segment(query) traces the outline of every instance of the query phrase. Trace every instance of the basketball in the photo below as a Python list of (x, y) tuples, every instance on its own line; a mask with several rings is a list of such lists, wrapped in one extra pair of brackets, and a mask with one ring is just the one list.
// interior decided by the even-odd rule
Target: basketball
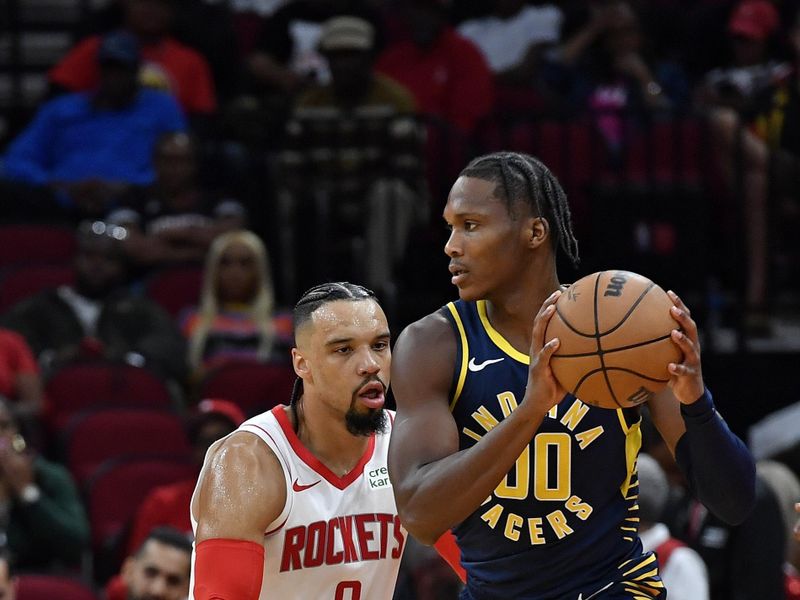
[(550, 362), (555, 377), (567, 391), (589, 405), (612, 409), (632, 407), (644, 403), (666, 386), (670, 378), (668, 363), (682, 361), (682, 352), (671, 339), (671, 331), (679, 326), (670, 314), (671, 300), (663, 289), (645, 277), (628, 271), (602, 271), (587, 276), (573, 283), (557, 300), (555, 313), (548, 323), (545, 340), (559, 337), (560, 345)]

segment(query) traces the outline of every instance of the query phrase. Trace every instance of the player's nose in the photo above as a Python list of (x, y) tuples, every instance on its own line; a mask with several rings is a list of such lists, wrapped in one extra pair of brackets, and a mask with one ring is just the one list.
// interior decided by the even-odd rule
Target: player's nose
[(452, 229), (443, 250), (448, 257), (460, 256), (463, 255), (463, 251), (461, 242), (456, 231)]
[(373, 352), (369, 351), (364, 353), (363, 357), (359, 364), (359, 375), (366, 375), (377, 374), (381, 369), (381, 364), (377, 357)]

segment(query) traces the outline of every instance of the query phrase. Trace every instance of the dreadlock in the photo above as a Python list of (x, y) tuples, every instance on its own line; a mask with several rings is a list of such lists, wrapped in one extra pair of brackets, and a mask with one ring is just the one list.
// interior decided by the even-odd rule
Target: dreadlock
[(560, 246), (575, 267), (579, 264), (578, 242), (573, 232), (571, 213), (565, 192), (552, 172), (538, 159), (529, 155), (513, 152), (498, 152), (474, 158), (461, 172), (459, 176), (472, 177), (495, 183), (494, 195), (505, 202), (512, 218), (516, 218), (516, 207), (520, 204), (526, 204), (536, 216), (544, 218), (549, 225), (556, 225), (551, 231), (551, 242), (554, 252)]
[[(315, 286), (306, 291), (297, 302), (293, 310), (293, 320), (295, 332), (305, 323), (311, 319), (312, 315), (319, 307), (332, 301), (343, 300), (357, 301), (376, 297), (373, 291), (362, 286), (346, 282), (331, 282)], [(290, 405), (295, 422), (299, 429), (298, 402), (303, 393), (303, 383), (301, 378), (297, 377), (294, 383), (290, 401)]]

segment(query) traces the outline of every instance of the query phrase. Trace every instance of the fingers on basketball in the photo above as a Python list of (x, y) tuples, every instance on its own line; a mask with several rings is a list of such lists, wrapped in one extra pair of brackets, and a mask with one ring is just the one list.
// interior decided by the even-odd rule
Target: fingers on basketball
[(626, 271), (603, 271), (586, 276), (569, 287), (557, 301), (555, 314), (548, 323), (545, 339), (559, 337), (561, 344), (549, 361), (554, 375), (566, 390), (588, 404), (611, 409), (632, 407), (646, 402), (667, 385), (671, 377), (668, 367), (670, 363), (682, 363), (681, 348), (673, 342), (672, 333), (676, 325), (670, 313), (674, 301), (661, 288), (644, 276)]

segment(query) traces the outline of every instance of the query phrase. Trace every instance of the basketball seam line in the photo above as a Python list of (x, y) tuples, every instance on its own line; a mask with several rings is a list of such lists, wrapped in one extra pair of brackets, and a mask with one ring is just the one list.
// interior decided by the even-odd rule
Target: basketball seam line
[[(664, 336), (626, 346), (611, 348), (613, 349), (603, 350), (603, 355), (635, 348), (665, 340), (670, 338), (672, 334), (666, 334)], [(552, 358), (580, 358), (597, 355), (599, 353), (593, 352), (585, 352), (587, 353), (567, 354), (554, 354)]]
[[(600, 367), (592, 370), (586, 373), (579, 381), (576, 387), (576, 389), (590, 376), (600, 371), (616, 371), (630, 373), (635, 375), (641, 378), (656, 382), (665, 383), (669, 381), (669, 379), (661, 379), (648, 376), (634, 370), (622, 367)], [(576, 394), (572, 394), (578, 396)]]
[[(600, 341), (601, 337), (599, 329), (598, 292), (599, 286), (599, 282), (601, 274), (599, 273), (595, 279), (593, 306), (594, 307), (595, 338), (597, 349), (597, 355), (599, 359), (604, 379), (611, 396), (615, 403), (621, 408), (623, 408), (617, 398), (614, 390), (611, 384), (610, 379), (606, 370), (602, 346)], [(576, 393), (579, 387), (576, 386)]]
[(650, 286), (645, 289), (633, 304), (626, 314), (622, 317), (621, 321), (605, 332), (600, 333), (595, 310), (595, 325), (596, 329), (595, 333), (586, 333), (579, 330), (572, 325), (564, 316), (561, 310), (556, 305), (556, 311), (564, 325), (574, 333), (582, 337), (593, 338), (602, 337), (611, 334), (623, 324), (650, 290), (656, 285), (651, 282)]

